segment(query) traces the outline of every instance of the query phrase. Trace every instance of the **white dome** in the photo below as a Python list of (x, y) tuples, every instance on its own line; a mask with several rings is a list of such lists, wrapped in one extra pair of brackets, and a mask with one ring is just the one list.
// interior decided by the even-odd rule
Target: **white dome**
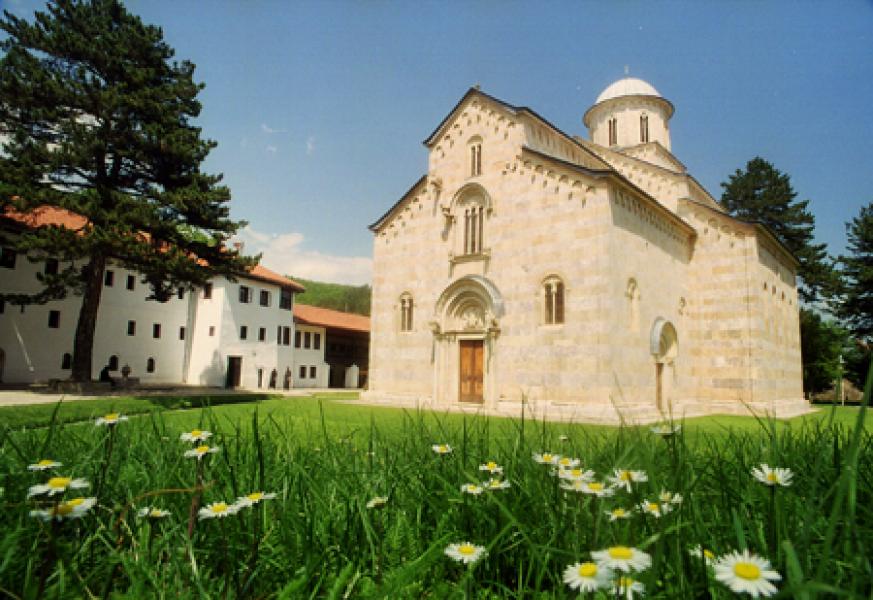
[(662, 97), (658, 91), (650, 84), (640, 79), (628, 77), (618, 80), (607, 87), (597, 98), (595, 104), (619, 97), (637, 95)]

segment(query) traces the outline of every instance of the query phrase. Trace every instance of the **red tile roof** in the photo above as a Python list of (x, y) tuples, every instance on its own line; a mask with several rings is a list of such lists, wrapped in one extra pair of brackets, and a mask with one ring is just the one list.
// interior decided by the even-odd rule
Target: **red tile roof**
[[(26, 213), (22, 213), (8, 208), (3, 216), (9, 220), (33, 228), (48, 226), (59, 226), (77, 231), (83, 229), (87, 222), (85, 217), (65, 209), (49, 206), (43, 206)], [(255, 265), (244, 277), (293, 289), (297, 292), (302, 292), (306, 289), (300, 284), (269, 269), (260, 265)]]
[(295, 320), (302, 323), (311, 325), (369, 333), (370, 329), (370, 317), (324, 308), (294, 303), (293, 311)]

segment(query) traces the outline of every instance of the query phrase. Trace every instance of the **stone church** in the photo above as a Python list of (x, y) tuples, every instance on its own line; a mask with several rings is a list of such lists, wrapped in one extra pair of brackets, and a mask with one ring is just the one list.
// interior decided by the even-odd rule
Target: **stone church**
[(589, 138), (567, 135), (530, 108), (511, 104), (471, 88), (424, 142), (428, 152), (428, 171), (371, 228), (375, 235), (369, 401), (438, 407), (479, 406), (492, 412), (517, 415), (521, 407), (581, 421), (646, 421), (714, 413), (794, 415), (809, 410), (803, 398), (795, 258), (764, 225), (731, 218), (672, 153), (669, 123), (675, 107), (651, 85), (637, 78), (624, 78), (607, 87), (582, 117)]

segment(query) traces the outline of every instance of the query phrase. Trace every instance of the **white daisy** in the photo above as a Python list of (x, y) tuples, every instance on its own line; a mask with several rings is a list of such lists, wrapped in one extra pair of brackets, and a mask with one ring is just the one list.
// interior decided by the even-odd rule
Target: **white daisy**
[(626, 519), (631, 517), (633, 513), (623, 508), (619, 507), (605, 512), (608, 516), (611, 523), (619, 519)]
[(161, 519), (166, 517), (170, 515), (169, 511), (161, 509), (154, 507), (144, 507), (137, 512), (137, 517), (141, 518), (156, 519)]
[(274, 493), (268, 493), (257, 491), (259, 492), (253, 492), (238, 498), (235, 504), (240, 507), (250, 507), (264, 500), (275, 499), (277, 495)]
[(474, 483), (468, 483), (461, 486), (461, 492), (472, 495), (478, 495), (482, 494), (485, 490), (482, 486)]
[(662, 490), (659, 496), (659, 501), (663, 504), (677, 504), (675, 505), (682, 504), (683, 498), (680, 494)]
[(444, 454), (448, 454), (453, 451), (451, 446), (447, 444), (436, 444), (431, 447), (435, 453), (443, 455)]
[(468, 564), (476, 562), (481, 558), (487, 555), (487, 551), (483, 546), (479, 546), (466, 542), (454, 544), (449, 544), (444, 551), (445, 554), (456, 561)]
[(659, 435), (664, 437), (668, 437), (673, 435), (681, 431), (681, 425), (673, 423), (666, 423), (662, 424), (659, 424), (652, 427), (650, 429), (654, 434)]
[(215, 447), (211, 447), (207, 445), (201, 445), (197, 447), (184, 453), (184, 457), (194, 457), (200, 460), (204, 456), (208, 454), (213, 454), (219, 452), (221, 448)]
[(561, 457), (560, 455), (559, 455), (546, 452), (542, 453), (533, 453), (533, 460), (538, 463), (543, 464), (556, 464)]
[(581, 460), (577, 458), (573, 458), (564, 456), (561, 456), (556, 463), (559, 468), (564, 469), (571, 469), (577, 467), (581, 464)]
[(698, 558), (703, 560), (707, 566), (711, 566), (714, 564), (716, 557), (714, 553), (710, 550), (705, 548), (700, 545), (696, 545), (698, 546), (693, 547), (688, 550), (689, 554), (693, 557)]
[(33, 471), (41, 471), (54, 468), (61, 467), (63, 463), (49, 459), (42, 459), (36, 463), (28, 465), (28, 470)]
[(592, 562), (581, 562), (569, 566), (564, 570), (563, 577), (563, 581), (572, 589), (581, 592), (593, 592), (599, 589), (607, 587), (612, 577), (612, 572), (608, 569), (599, 566)]
[(626, 489), (626, 491), (630, 492), (632, 488), (632, 483), (646, 482), (648, 479), (647, 474), (643, 471), (636, 471), (624, 469), (614, 469), (614, 475), (607, 478), (616, 487), (622, 487)]
[(211, 518), (223, 518), (237, 513), (242, 508), (234, 504), (228, 504), (224, 502), (214, 502), (199, 510), (198, 515), (199, 520)]
[(28, 492), (28, 498), (37, 495), (46, 494), (50, 496), (64, 492), (68, 489), (80, 489), (88, 487), (89, 483), (85, 479), (65, 477), (51, 477), (46, 484), (31, 486)]
[(385, 506), (388, 502), (388, 498), (384, 496), (375, 496), (366, 503), (366, 508), (371, 509), (379, 509)]
[(671, 505), (666, 503), (651, 502), (645, 499), (639, 506), (639, 509), (644, 513), (649, 514), (657, 518), (659, 518), (670, 512), (672, 509)]
[(591, 556), (598, 565), (614, 570), (619, 570), (626, 573), (632, 571), (643, 571), (651, 566), (652, 560), (650, 555), (635, 548), (624, 546), (613, 546), (604, 550), (591, 552)]
[(632, 600), (637, 595), (643, 596), (646, 588), (642, 583), (626, 576), (621, 576), (613, 583), (612, 592), (617, 597), (622, 597), (626, 600)]
[(762, 596), (770, 596), (776, 593), (778, 589), (770, 582), (782, 580), (780, 574), (772, 569), (768, 560), (751, 553), (747, 549), (740, 552), (732, 552), (718, 558), (714, 564), (715, 578), (736, 593), (746, 593), (755, 598)]
[(88, 498), (79, 497), (62, 502), (47, 510), (34, 510), (30, 511), (30, 516), (39, 518), (44, 521), (49, 521), (53, 519), (59, 520), (82, 518), (96, 503), (96, 498), (92, 497)]
[(493, 478), (488, 481), (489, 482), (484, 483), (484, 487), (488, 490), (493, 491), (498, 490), (502, 490), (511, 487), (510, 481)]
[(479, 471), (486, 471), (491, 474), (502, 474), (503, 468), (493, 461), (489, 461), (479, 466)]
[(103, 416), (96, 419), (94, 424), (97, 426), (113, 426), (117, 424), (122, 421), (127, 421), (129, 417), (119, 414), (121, 413), (108, 413)]
[(563, 434), (561, 434), (558, 439), (562, 442), (565, 442), (569, 440), (569, 438), (567, 435)]
[(574, 481), (576, 480), (581, 481), (589, 481), (593, 479), (595, 475), (594, 470), (584, 470), (578, 467), (572, 468), (559, 468), (557, 472), (557, 476), (562, 479)]
[(211, 432), (205, 430), (195, 429), (189, 432), (185, 432), (180, 435), (180, 440), (188, 442), (198, 442), (206, 440), (213, 435)]
[(757, 467), (752, 469), (751, 473), (758, 481), (769, 486), (790, 486), (793, 476), (793, 472), (787, 468), (771, 468), (765, 463)]

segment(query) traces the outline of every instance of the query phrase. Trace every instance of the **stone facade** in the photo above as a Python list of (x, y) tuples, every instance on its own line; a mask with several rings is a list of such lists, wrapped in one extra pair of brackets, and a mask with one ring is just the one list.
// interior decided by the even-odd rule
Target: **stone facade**
[(532, 110), (511, 105), (472, 88), (424, 143), (429, 150), (428, 171), (375, 225), (369, 400), (385, 402), (415, 402), (438, 406), (473, 405), (499, 411), (528, 405), (586, 420), (656, 420), (664, 417), (753, 410), (785, 416), (808, 410), (802, 391), (795, 258), (762, 226), (732, 219), (672, 155), (668, 123), (674, 107), (647, 83), (626, 78), (608, 87), (584, 116), (592, 141), (566, 135)]

